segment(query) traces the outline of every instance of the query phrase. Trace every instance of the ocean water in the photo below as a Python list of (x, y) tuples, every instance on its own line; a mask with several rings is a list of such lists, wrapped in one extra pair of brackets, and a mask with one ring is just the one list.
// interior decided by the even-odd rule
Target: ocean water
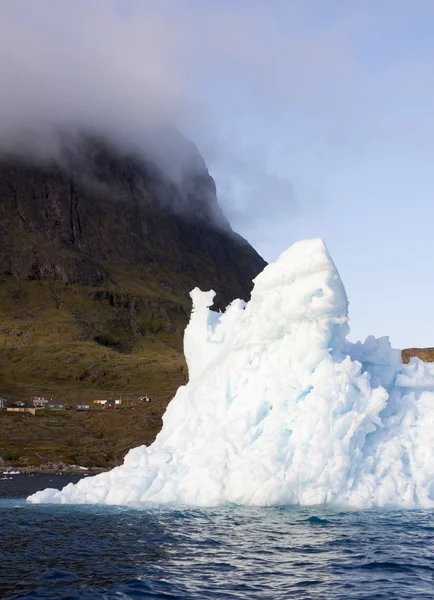
[(7, 599), (181, 599), (298, 599), (403, 599), (434, 599), (434, 513), (430, 511), (354, 511), (320, 508), (305, 509), (296, 507), (266, 508), (223, 507), (211, 509), (163, 508), (131, 509), (123, 507), (34, 505), (25, 503), (25, 495), (47, 485), (65, 484), (69, 479), (17, 476), (10, 480), (0, 480), (0, 598)]

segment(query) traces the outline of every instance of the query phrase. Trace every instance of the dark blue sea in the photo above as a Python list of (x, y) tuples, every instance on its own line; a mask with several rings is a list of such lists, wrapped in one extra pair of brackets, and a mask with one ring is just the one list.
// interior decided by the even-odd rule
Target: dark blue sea
[(430, 511), (373, 511), (353, 512), (317, 508), (305, 509), (293, 507), (280, 508), (154, 509), (130, 509), (121, 507), (28, 505), (23, 497), (37, 489), (64, 485), (74, 478), (19, 475), (7, 480), (0, 480), (0, 599), (70, 600), (83, 599), (221, 599), (298, 599), (391, 599), (432, 600), (434, 596), (434, 513)]

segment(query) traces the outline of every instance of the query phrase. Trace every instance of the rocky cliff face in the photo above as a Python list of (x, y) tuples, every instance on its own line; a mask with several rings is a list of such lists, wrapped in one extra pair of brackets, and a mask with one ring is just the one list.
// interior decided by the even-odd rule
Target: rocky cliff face
[[(71, 385), (90, 384), (108, 388), (133, 386), (139, 389), (153, 377), (110, 375), (110, 365), (119, 360), (119, 353), (131, 359), (131, 369), (137, 370), (140, 358), (154, 360), (159, 351), (165, 361), (182, 363), (180, 355), (182, 331), (188, 318), (190, 303), (188, 292), (196, 286), (217, 291), (220, 308), (236, 297), (248, 298), (253, 279), (265, 266), (264, 261), (245, 240), (232, 231), (217, 203), (215, 185), (197, 151), (185, 140), (185, 150), (192, 156), (183, 167), (169, 173), (152, 161), (146, 161), (135, 154), (119, 150), (96, 136), (83, 136), (78, 144), (69, 147), (54, 160), (39, 162), (30, 159), (0, 157), (0, 342), (4, 345), (0, 358), (0, 387), (33, 386), (46, 388), (52, 382)], [(52, 365), (76, 353), (78, 357), (59, 372)], [(100, 373), (99, 346), (105, 347), (106, 368)]]
[[(170, 288), (170, 272), (174, 273), (173, 291), (186, 293), (191, 286), (214, 287), (224, 305), (235, 297), (248, 297), (252, 279), (266, 264), (244, 239), (232, 232), (217, 203), (215, 186), (203, 163), (197, 158), (194, 171), (186, 171), (173, 180), (168, 179), (157, 167), (138, 158), (115, 150), (107, 144), (93, 138), (85, 138), (81, 147), (69, 151), (62, 158), (62, 163), (36, 166), (29, 163), (6, 160), (0, 161), (0, 275), (12, 275), (20, 280), (51, 279), (67, 283), (100, 284), (109, 281), (113, 267), (122, 269), (145, 268), (151, 263), (161, 267), (165, 274), (159, 281)], [(187, 283), (185, 289), (179, 290), (178, 274), (182, 274)]]

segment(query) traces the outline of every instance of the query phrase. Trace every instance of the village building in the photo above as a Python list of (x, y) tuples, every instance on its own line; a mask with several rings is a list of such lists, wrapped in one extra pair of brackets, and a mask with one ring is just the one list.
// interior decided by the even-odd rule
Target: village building
[(107, 400), (95, 400), (94, 399), (93, 404), (96, 404), (101, 405), (107, 408), (107, 403), (113, 403), (116, 405), (121, 405), (122, 403), (122, 399), (109, 399)]
[(107, 400), (105, 404), (105, 408), (108, 409), (114, 409), (116, 408), (116, 404), (115, 400)]
[(0, 409), (4, 409), (8, 403), (8, 399), (4, 398), (5, 397), (0, 397)]
[(139, 398), (139, 402), (143, 403), (146, 402), (151, 402), (151, 400), (147, 395)]
[(48, 403), (52, 401), (52, 398), (50, 398), (43, 396), (31, 396), (30, 398), (30, 402), (32, 403), (34, 407), (39, 408), (44, 408)]
[(24, 403), (17, 403), (14, 405), (8, 406), (6, 407), (6, 411), (12, 413), (25, 413), (35, 415), (37, 409), (34, 407), (25, 406)]
[(65, 410), (65, 405), (64, 403), (56, 402), (51, 402), (46, 405), (45, 406), (44, 408), (48, 410)]
[(90, 410), (90, 405), (88, 404), (77, 404), (76, 406), (76, 410), (79, 411), (85, 411)]

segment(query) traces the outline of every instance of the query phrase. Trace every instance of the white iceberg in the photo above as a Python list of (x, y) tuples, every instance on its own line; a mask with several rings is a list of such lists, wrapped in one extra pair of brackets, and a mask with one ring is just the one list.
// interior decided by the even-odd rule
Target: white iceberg
[(189, 371), (189, 383), (179, 389), (164, 415), (163, 428), (152, 445), (135, 448), (128, 453), (122, 466), (58, 490), (48, 489), (28, 497), (32, 503), (99, 503), (117, 505), (149, 503), (209, 506), (230, 503), (261, 506), (295, 504), (310, 505), (328, 503), (359, 508), (381, 506), (412, 507), (434, 507), (434, 367), (413, 358), (409, 365), (402, 365), (400, 351), (392, 349), (387, 338), (369, 338), (363, 343), (348, 343), (348, 302), (341, 279), (322, 239), (297, 242), (256, 278), (250, 302), (235, 300), (222, 315), (209, 310), (215, 293), (194, 290), (192, 316), (185, 332), (185, 354)]

